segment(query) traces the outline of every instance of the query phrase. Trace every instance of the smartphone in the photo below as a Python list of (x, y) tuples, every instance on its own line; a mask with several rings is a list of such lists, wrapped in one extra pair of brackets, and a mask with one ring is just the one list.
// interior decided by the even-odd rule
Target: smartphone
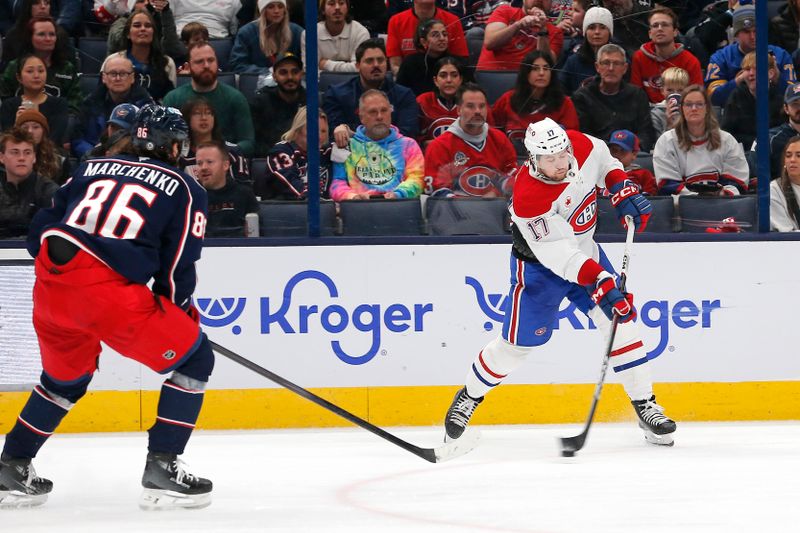
[(673, 101), (675, 106), (680, 106), (681, 102), (681, 94), (677, 93), (672, 93), (667, 96), (667, 99), (668, 103)]
[(21, 107), (28, 109), (34, 108), (36, 106), (35, 105), (32, 101), (28, 100), (22, 100), (21, 105)]

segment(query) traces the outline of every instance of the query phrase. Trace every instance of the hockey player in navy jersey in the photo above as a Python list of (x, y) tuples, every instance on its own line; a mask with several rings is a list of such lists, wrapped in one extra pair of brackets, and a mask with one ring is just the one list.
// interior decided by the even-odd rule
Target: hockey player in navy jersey
[(610, 363), (631, 400), (647, 442), (672, 446), (676, 423), (664, 415), (653, 394), (649, 362), (634, 319), (636, 315), (632, 295), (620, 290), (613, 267), (603, 251), (592, 239), (596, 224), (596, 187), (607, 187), (621, 222), (630, 214), (639, 232), (645, 227), (652, 210), (650, 203), (627, 177), (620, 163), (614, 159), (603, 141), (572, 130), (566, 132), (554, 121), (548, 118), (528, 126), (524, 143), (529, 154), (528, 163), (517, 172), (510, 209), (512, 221), (511, 285), (506, 307), (502, 333), (479, 352), (468, 373), (465, 386), (456, 395), (445, 417), (446, 439), (459, 438), (484, 395), (498, 385), (532, 353), (551, 338), (560, 302), (566, 297), (591, 318), (598, 327), (608, 335), (614, 313), (619, 317)]
[[(0, 460), (0, 507), (22, 507), (43, 504), (52, 488), (52, 482), (36, 475), (31, 461), (68, 412), (87, 391), (101, 351), (100, 342), (164, 375), (170, 373), (161, 389), (156, 421), (149, 431), (148, 451), (142, 481), (144, 489), (139, 505), (144, 509), (171, 507), (204, 507), (210, 503), (212, 482), (188, 473), (178, 457), (183, 452), (201, 409), (205, 387), (214, 366), (214, 357), (209, 342), (199, 327), (199, 316), (190, 301), (196, 284), (195, 262), (199, 260), (206, 223), (207, 200), (205, 191), (196, 181), (173, 166), (188, 137), (188, 127), (177, 110), (150, 104), (138, 112), (126, 155), (85, 161), (55, 195), (53, 207), (36, 213), (28, 238), (28, 250), (35, 259), (36, 280), (33, 292), (33, 322), (39, 341), (43, 370), (40, 383), (36, 386), (6, 439)], [(146, 284), (152, 279), (152, 291)]]

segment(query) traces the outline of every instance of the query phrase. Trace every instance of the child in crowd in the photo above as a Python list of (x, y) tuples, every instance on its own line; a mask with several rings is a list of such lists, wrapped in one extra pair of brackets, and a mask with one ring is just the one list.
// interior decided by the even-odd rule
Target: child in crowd
[(689, 73), (685, 69), (678, 67), (670, 67), (662, 72), (662, 84), (661, 91), (664, 96), (664, 100), (651, 106), (651, 118), (657, 138), (665, 131), (674, 127), (677, 122), (680, 115), (680, 100), (674, 97), (670, 98), (670, 95), (678, 95), (689, 85)]
[(643, 194), (654, 195), (657, 193), (657, 184), (654, 175), (650, 170), (643, 168), (634, 162), (640, 150), (639, 139), (635, 134), (628, 130), (617, 130), (612, 133), (610, 138), (607, 143), (612, 155), (621, 162), (630, 180), (637, 184)]
[[(199, 22), (190, 22), (185, 25), (181, 31), (180, 35), (180, 39), (187, 51), (193, 44), (203, 42), (208, 42), (210, 38), (208, 28), (203, 24)], [(178, 74), (189, 74), (188, 62), (184, 62), (178, 69)]]

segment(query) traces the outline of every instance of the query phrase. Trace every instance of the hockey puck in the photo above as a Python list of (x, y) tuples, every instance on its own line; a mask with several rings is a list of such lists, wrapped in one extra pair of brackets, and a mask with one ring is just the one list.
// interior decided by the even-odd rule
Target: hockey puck
[(571, 450), (563, 450), (562, 449), (561, 454), (563, 457), (573, 457), (575, 454), (575, 452)]

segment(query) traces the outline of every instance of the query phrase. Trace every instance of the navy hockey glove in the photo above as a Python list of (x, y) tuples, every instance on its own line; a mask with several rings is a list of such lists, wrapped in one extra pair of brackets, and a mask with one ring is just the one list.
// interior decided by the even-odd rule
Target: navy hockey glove
[(652, 206), (649, 200), (645, 196), (641, 194), (637, 185), (630, 181), (627, 180), (613, 185), (608, 189), (611, 194), (611, 203), (615, 207), (619, 219), (623, 227), (626, 227), (625, 216), (632, 216), (637, 232), (643, 231), (652, 212)]
[(190, 304), (186, 310), (185, 311), (194, 322), (199, 325), (200, 323), (200, 314), (196, 307), (195, 308), (194, 304)]
[(608, 272), (603, 272), (598, 278), (594, 289), (590, 297), (595, 304), (600, 306), (605, 315), (611, 320), (614, 314), (618, 314), (620, 323), (624, 323), (634, 319), (637, 315), (633, 303), (633, 295), (627, 292), (623, 293), (618, 287), (613, 277)]

